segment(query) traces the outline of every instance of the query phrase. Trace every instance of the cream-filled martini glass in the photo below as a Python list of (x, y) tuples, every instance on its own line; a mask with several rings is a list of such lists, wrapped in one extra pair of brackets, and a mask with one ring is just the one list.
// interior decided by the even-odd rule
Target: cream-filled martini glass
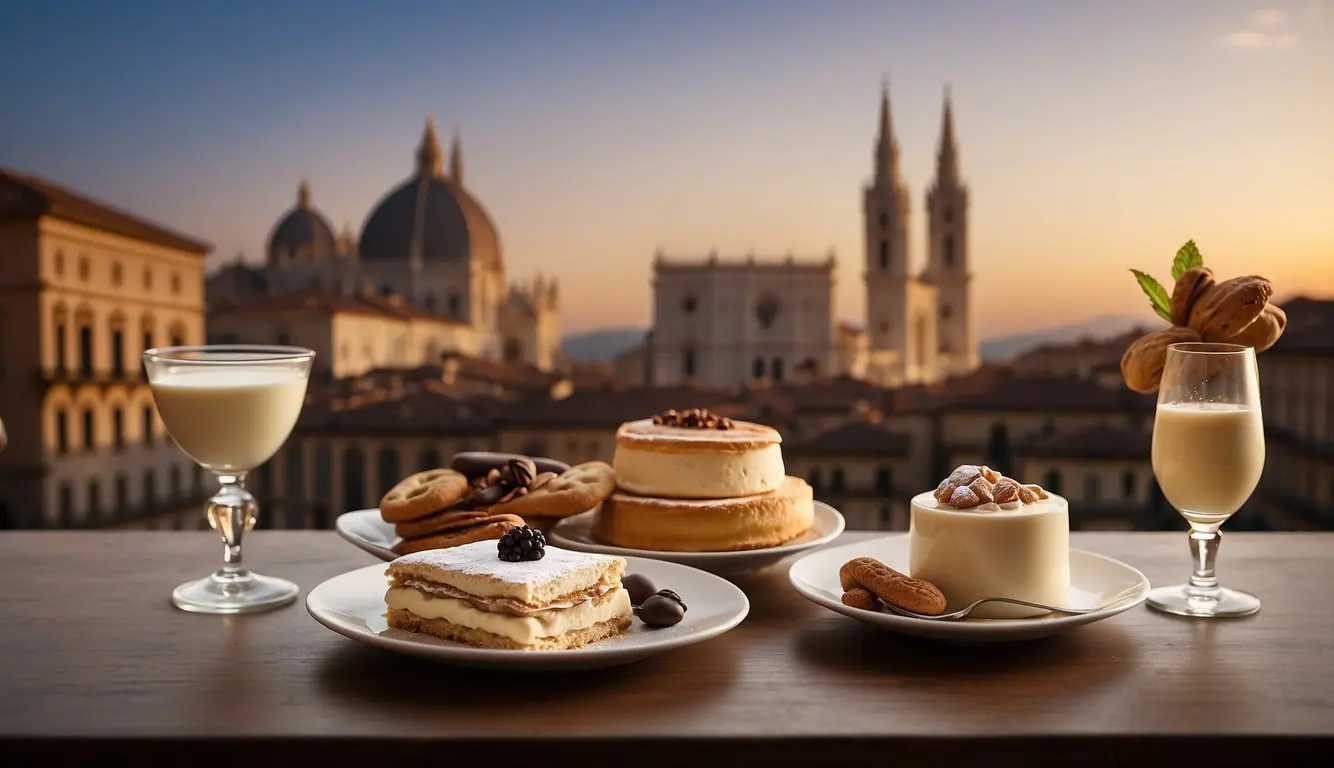
[(146, 371), (158, 412), (177, 445), (200, 466), (217, 476), (221, 488), (207, 503), (208, 521), (224, 540), (223, 566), (210, 576), (179, 585), (172, 593), (173, 604), (184, 611), (229, 614), (268, 610), (294, 601), (299, 588), (292, 582), (251, 572), (242, 565), (242, 535), (254, 527), (258, 510), (255, 498), (243, 487), (246, 473), (270, 459), (287, 439), (303, 407), (314, 351), (295, 347), (219, 345), (154, 349), (144, 352)]
[(1262, 476), (1266, 453), (1256, 360), (1254, 348), (1222, 343), (1181, 343), (1168, 346), (1153, 431), (1152, 467), (1165, 498), (1189, 523), (1194, 568), (1189, 583), (1156, 588), (1149, 594), (1148, 605), (1164, 612), (1195, 617), (1245, 616), (1260, 610), (1260, 600), (1253, 595), (1220, 586), (1214, 566), (1221, 539), (1220, 528), (1251, 496)]

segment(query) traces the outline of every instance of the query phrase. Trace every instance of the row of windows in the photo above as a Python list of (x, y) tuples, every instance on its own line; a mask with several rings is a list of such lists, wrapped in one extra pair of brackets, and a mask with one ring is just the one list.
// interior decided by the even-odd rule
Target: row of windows
[[(138, 504), (133, 506), (130, 501), (130, 477), (124, 473), (117, 474), (112, 480), (110, 506), (104, 506), (102, 480), (98, 478), (88, 479), (86, 486), (86, 502), (83, 516), (76, 515), (73, 482), (62, 482), (57, 489), (57, 527), (66, 528), (74, 527), (80, 519), (94, 523), (124, 515), (134, 510), (151, 510), (159, 503), (183, 502), (187, 500), (184, 484), (184, 475), (180, 466), (174, 465), (168, 469), (166, 495), (159, 499), (157, 487), (158, 472), (152, 469), (146, 470), (143, 475), (141, 492)], [(203, 493), (203, 471), (196, 466), (193, 470), (192, 485), (195, 497)]]
[[(88, 281), (90, 277), (91, 267), (89, 257), (83, 253), (78, 259), (76, 268), (78, 279)], [(119, 286), (123, 284), (123, 269), (121, 263), (113, 260), (111, 267), (111, 281), (114, 286)], [(144, 290), (152, 290), (154, 283), (154, 274), (151, 267), (145, 266), (142, 272), (141, 283)], [(64, 276), (65, 270), (65, 257), (63, 251), (58, 250), (55, 255), (54, 262), (54, 271), (57, 276)], [(181, 278), (178, 272), (173, 271), (170, 275), (170, 289), (173, 294), (179, 294), (181, 290)]]
[[(77, 336), (77, 361), (74, 369), (82, 376), (91, 377), (94, 372), (94, 357), (95, 329), (91, 316), (81, 312), (76, 318)], [(125, 348), (126, 340), (124, 317), (115, 314), (108, 323), (110, 338), (111, 373), (116, 377), (125, 376)], [(67, 321), (63, 307), (56, 307), (54, 325), (55, 361), (57, 371), (64, 372), (69, 362), (68, 354)], [(142, 351), (155, 347), (154, 327), (152, 318), (146, 317), (141, 320), (141, 337)], [(178, 322), (173, 324), (169, 332), (169, 342), (172, 347), (184, 344), (184, 326)]]
[[(785, 363), (783, 357), (775, 357), (766, 363), (765, 357), (756, 357), (752, 360), (751, 371), (752, 379), (765, 379), (767, 369), (769, 378), (775, 382), (783, 382), (785, 374)], [(687, 378), (693, 377), (697, 374), (696, 354), (694, 350), (688, 349), (682, 353), (682, 375)], [(800, 365), (798, 370), (806, 369), (813, 373), (818, 373), (819, 363), (813, 358), (809, 358)]]
[[(822, 490), (835, 495), (843, 493), (847, 490), (845, 473), (842, 467), (835, 466), (830, 469), (828, 485), (824, 485), (824, 477), (821, 467), (814, 467), (809, 471), (807, 481), (818, 495)], [(883, 496), (891, 496), (894, 492), (893, 470), (887, 466), (879, 466), (875, 472), (874, 489), (877, 494)]]
[[(71, 452), (69, 413), (65, 408), (58, 408), (55, 413), (55, 434), (56, 450), (58, 454), (65, 455)], [(92, 451), (96, 446), (96, 436), (94, 412), (91, 408), (83, 408), (79, 414), (81, 425), (81, 446), (83, 450)], [(119, 451), (125, 448), (125, 414), (123, 408), (115, 407), (111, 409), (112, 433), (112, 446)], [(153, 406), (143, 406), (141, 413), (141, 433), (145, 445), (153, 445), (154, 439), (155, 412)]]

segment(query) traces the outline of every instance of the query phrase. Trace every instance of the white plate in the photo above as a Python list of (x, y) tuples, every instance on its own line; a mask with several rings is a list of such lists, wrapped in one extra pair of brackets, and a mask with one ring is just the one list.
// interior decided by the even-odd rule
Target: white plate
[(1119, 614), (1144, 602), (1150, 590), (1149, 581), (1140, 571), (1113, 558), (1077, 549), (1070, 550), (1071, 587), (1068, 604), (1061, 607), (1078, 608), (1103, 607), (1096, 612), (1082, 615), (1052, 615), (1021, 619), (971, 619), (950, 622), (925, 620), (853, 608), (842, 604), (839, 571), (844, 563), (856, 557), (872, 557), (903, 573), (909, 572), (908, 535), (895, 535), (831, 548), (807, 555), (792, 565), (788, 576), (795, 589), (806, 598), (820, 605), (873, 626), (908, 635), (964, 643), (988, 644), (1018, 642), (1042, 638)]
[(646, 575), (658, 588), (676, 590), (688, 607), (683, 620), (673, 627), (650, 628), (635, 618), (629, 632), (573, 650), (533, 651), (485, 649), (391, 628), (386, 624), (384, 596), (388, 585), (383, 564), (372, 565), (333, 577), (312, 589), (306, 600), (307, 610), (319, 623), (351, 639), (394, 651), (443, 663), (480, 668), (585, 669), (609, 667), (633, 662), (651, 655), (715, 638), (738, 625), (749, 612), (749, 603), (744, 593), (732, 584), (716, 576), (677, 564), (627, 557), (627, 572)]
[(400, 556), (391, 549), (401, 538), (395, 533), (393, 525), (384, 521), (378, 509), (365, 509), (342, 514), (336, 519), (335, 528), (338, 535), (361, 549), (386, 561), (391, 561)]
[(719, 575), (732, 576), (756, 571), (774, 564), (788, 556), (826, 544), (835, 539), (845, 528), (844, 517), (830, 505), (817, 501), (814, 504), (814, 521), (810, 529), (796, 540), (780, 546), (763, 549), (729, 552), (676, 552), (622, 548), (602, 542), (593, 537), (591, 529), (595, 512), (591, 511), (562, 520), (547, 534), (549, 542), (563, 548), (587, 552), (656, 559), (686, 565)]

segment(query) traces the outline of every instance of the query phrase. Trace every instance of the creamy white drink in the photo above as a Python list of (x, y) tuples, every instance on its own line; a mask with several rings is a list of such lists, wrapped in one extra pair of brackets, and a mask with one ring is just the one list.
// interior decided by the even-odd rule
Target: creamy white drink
[[(1069, 517), (1067, 500), (1052, 493), (1031, 502), (984, 503), (960, 508), (939, 501), (931, 491), (912, 498), (909, 538), (909, 576), (933, 582), (946, 596), (949, 611), (961, 609), (983, 597), (1008, 597), (1058, 606), (1067, 605), (1070, 580), (1069, 557)], [(1021, 618), (1042, 615), (1044, 611), (1007, 604), (989, 604), (979, 607), (972, 615), (984, 618)]]
[(1262, 473), (1266, 454), (1261, 410), (1243, 405), (1219, 403), (1180, 403), (1158, 405), (1153, 432), (1152, 461), (1155, 474), (1166, 500), (1190, 522), (1207, 526), (1219, 526), (1239, 509), (1256, 488)]
[(307, 377), (302, 370), (274, 367), (239, 368), (212, 366), (165, 370), (151, 379), (151, 387), (158, 410), (168, 430), (183, 451), (205, 468), (218, 473), (239, 473), (255, 468), (273, 456), (290, 434), (302, 408), (307, 386)]

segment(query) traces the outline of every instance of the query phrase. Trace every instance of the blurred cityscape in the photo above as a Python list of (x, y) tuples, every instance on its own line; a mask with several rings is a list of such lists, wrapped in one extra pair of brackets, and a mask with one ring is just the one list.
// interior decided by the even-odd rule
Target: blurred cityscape
[[(852, 529), (905, 530), (908, 500), (960, 463), (985, 463), (1069, 497), (1074, 529), (1183, 529), (1185, 524), (1161, 497), (1149, 462), (1154, 399), (1126, 389), (1118, 367), (1121, 354), (1147, 327), (1107, 337), (1037, 345), (1000, 362), (981, 359), (969, 217), (973, 194), (965, 180), (948, 92), (942, 103), (933, 179), (924, 191), (904, 183), (888, 90), (866, 111), (873, 156), (860, 190), (865, 251), (853, 254), (641, 254), (652, 265), (653, 327), (603, 362), (573, 359), (562, 346), (560, 273), (513, 278), (506, 268), (499, 225), (465, 182), (464, 147), (456, 136), (446, 151), (429, 119), (415, 146), (402, 147), (404, 181), (381, 197), (358, 232), (333, 230), (310, 186), (297, 179), (294, 205), (275, 219), (262, 265), (238, 259), (205, 273), (211, 245), (24, 170), (0, 170), (0, 411), (9, 439), (0, 457), (0, 528), (206, 528), (202, 506), (214, 485), (172, 442), (157, 417), (139, 357), (147, 347), (207, 343), (297, 344), (317, 351), (315, 375), (296, 431), (282, 450), (246, 480), (262, 503), (261, 528), (329, 528), (340, 512), (370, 507), (405, 474), (443, 464), (458, 450), (500, 450), (555, 457), (571, 463), (611, 459), (617, 425), (671, 408), (702, 408), (779, 428), (788, 472), (808, 479), (818, 497), (843, 511)], [(1269, 453), (1263, 483), (1229, 530), (1334, 529), (1334, 301), (1289, 295), (1280, 303), (1290, 321), (1279, 343), (1259, 357)], [(854, 264), (866, 291), (866, 317), (859, 327), (840, 321), (834, 309), (834, 269), (843, 258)], [(927, 248), (924, 270), (910, 269), (908, 233), (921, 231)]]

